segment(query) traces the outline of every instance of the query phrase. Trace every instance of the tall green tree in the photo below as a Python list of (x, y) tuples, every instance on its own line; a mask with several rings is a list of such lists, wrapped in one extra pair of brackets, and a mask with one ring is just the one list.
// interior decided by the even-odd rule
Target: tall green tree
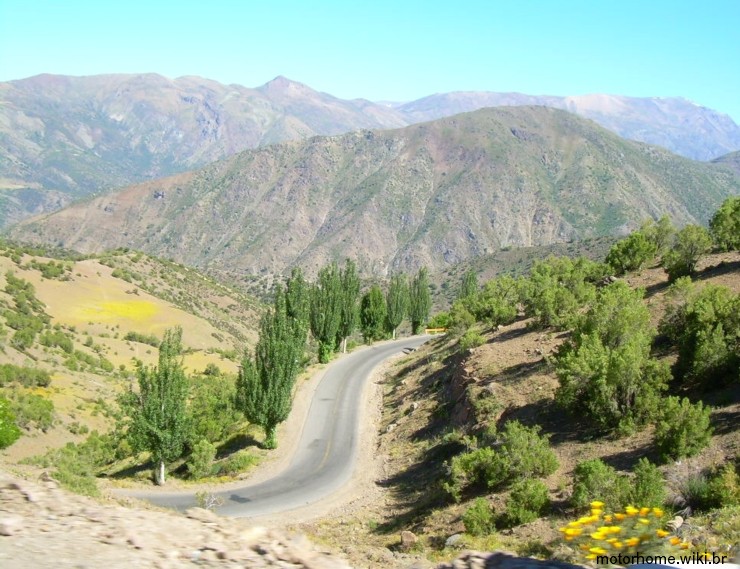
[(189, 434), (188, 393), (189, 383), (182, 364), (182, 328), (167, 329), (159, 349), (158, 365), (153, 367), (140, 365), (137, 371), (139, 392), (130, 392), (123, 402), (129, 414), (129, 423), (128, 436), (133, 449), (137, 452), (148, 451), (155, 466), (154, 479), (159, 486), (165, 484), (165, 464), (180, 457)]
[(409, 300), (409, 288), (406, 276), (403, 272), (392, 276), (386, 298), (386, 326), (387, 332), (391, 333), (394, 340), (396, 337), (396, 330), (406, 316), (408, 310)]
[(4, 397), (0, 395), (0, 449), (6, 448), (15, 442), (20, 436), (20, 430), (17, 426), (15, 416), (10, 406), (10, 402)]
[(251, 423), (259, 425), (264, 428), (266, 436), (264, 444), (265, 448), (277, 448), (276, 429), (278, 424), (286, 420), (292, 407), (292, 390), (301, 365), (300, 361), (305, 340), (305, 330), (296, 319), (288, 316), (284, 291), (278, 290), (273, 309), (264, 314), (260, 323), (260, 332), (253, 359), (247, 353), (242, 361), (237, 380), (237, 405)]
[(421, 329), (427, 320), (431, 306), (431, 297), (428, 279), (428, 273), (426, 267), (422, 267), (414, 278), (410, 286), (409, 305), (409, 316), (411, 321), (413, 334), (417, 334), (421, 333)]
[(311, 287), (310, 306), (310, 326), (312, 334), (319, 344), (318, 351), (318, 358), (320, 363), (327, 363), (334, 349), (341, 321), (342, 307), (341, 275), (336, 263), (332, 264), (321, 269), (319, 273), (317, 282)]
[(672, 248), (665, 253), (662, 260), (662, 265), (669, 276), (669, 280), (673, 281), (682, 276), (689, 276), (694, 272), (699, 259), (704, 254), (711, 248), (712, 241), (707, 230), (703, 227), (696, 225), (687, 225), (676, 234), (675, 241)]
[(458, 294), (458, 299), (465, 299), (474, 297), (478, 292), (478, 284), (477, 275), (474, 270), (470, 269), (464, 274)]
[(310, 285), (305, 279), (301, 269), (298, 267), (294, 267), (286, 283), (285, 296), (286, 312), (288, 316), (298, 322), (303, 323), (307, 330), (309, 319), (310, 297)]
[(740, 195), (726, 199), (714, 215), (710, 222), (710, 232), (714, 242), (717, 247), (724, 251), (733, 250), (740, 250)]
[(382, 291), (378, 285), (373, 285), (369, 291), (364, 295), (361, 301), (360, 317), (362, 332), (366, 342), (382, 339), (384, 335), (384, 328), (386, 317), (386, 306), (384, 297)]
[(357, 326), (358, 318), (358, 300), (360, 288), (360, 282), (357, 272), (355, 263), (347, 258), (344, 270), (340, 273), (341, 289), (341, 312), (339, 328), (337, 336), (337, 344), (341, 346), (341, 352), (346, 353), (347, 338), (353, 333)]

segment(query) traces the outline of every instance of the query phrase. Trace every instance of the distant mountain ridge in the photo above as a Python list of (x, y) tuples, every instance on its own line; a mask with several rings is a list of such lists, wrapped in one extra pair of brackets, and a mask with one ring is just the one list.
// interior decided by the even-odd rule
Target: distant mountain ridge
[(0, 84), (0, 227), (37, 214), (57, 210), (81, 197), (195, 168), (250, 148), (318, 135), (334, 135), (357, 130), (395, 128), (491, 106), (546, 105), (579, 113), (628, 138), (660, 145), (682, 155), (707, 160), (740, 148), (740, 128), (729, 117), (680, 99), (645, 99), (600, 95), (577, 97), (538, 97), (514, 93), (461, 92), (435, 95), (411, 102), (388, 105), (361, 99), (343, 100), (280, 76), (262, 86), (252, 89), (189, 76), (170, 79), (155, 74), (111, 75), (83, 77), (43, 75)]
[(394, 130), (360, 132), (278, 144), (247, 151), (192, 172), (131, 187), (75, 205), (15, 228), (10, 234), (17, 239), (49, 243), (87, 252), (130, 246), (196, 266), (222, 268), (239, 273), (278, 273), (298, 264), (311, 272), (331, 260), (353, 257), (365, 274), (385, 274), (393, 270), (411, 270), (423, 264), (437, 269), (508, 246), (532, 246), (627, 232), (646, 218), (669, 214), (678, 224), (705, 222), (725, 197), (740, 193), (740, 177), (725, 165), (691, 161), (654, 146), (627, 141), (588, 120), (560, 110), (543, 107), (509, 107), (476, 111)]

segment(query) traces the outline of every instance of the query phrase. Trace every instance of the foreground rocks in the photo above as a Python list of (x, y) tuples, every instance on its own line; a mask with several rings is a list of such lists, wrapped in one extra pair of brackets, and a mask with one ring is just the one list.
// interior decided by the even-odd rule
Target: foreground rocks
[[(138, 509), (100, 503), (90, 499), (70, 494), (60, 489), (56, 481), (46, 477), (35, 483), (17, 479), (0, 472), (0, 566), (4, 569), (145, 569), (174, 569), (198, 567), (268, 569), (352, 569), (345, 561), (318, 550), (304, 535), (293, 535), (257, 526), (246, 520), (222, 518), (207, 510), (194, 508), (182, 515), (172, 512)], [(466, 552), (450, 563), (437, 565), (438, 569), (573, 569), (569, 565), (517, 557), (502, 553)], [(405, 532), (405, 547), (412, 548), (418, 539), (412, 532)], [(422, 562), (412, 567), (432, 567), (432, 563)]]
[(351, 569), (345, 562), (317, 550), (303, 535), (291, 535), (255, 526), (244, 520), (221, 518), (206, 510), (196, 508), (187, 512), (186, 516), (174, 513), (132, 509), (114, 505), (106, 505), (61, 491), (55, 481), (49, 479), (35, 483), (14, 479), (0, 472), (0, 566), (4, 569), (52, 568), (65, 569), (128, 569), (137, 568), (175, 569), (196, 567), (310, 569)]

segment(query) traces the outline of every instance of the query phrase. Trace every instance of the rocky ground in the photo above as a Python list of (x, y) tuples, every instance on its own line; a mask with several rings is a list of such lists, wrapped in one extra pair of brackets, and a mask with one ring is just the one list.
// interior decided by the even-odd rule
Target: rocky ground
[[(104, 504), (60, 490), (57, 482), (45, 475), (35, 484), (0, 472), (0, 566), (6, 569), (98, 569), (130, 569), (134, 568), (173, 569), (200, 567), (233, 568), (330, 569), (351, 569), (347, 562), (319, 549), (301, 534), (291, 534), (256, 526), (245, 520), (221, 518), (206, 509), (194, 508), (184, 514), (136, 509), (114, 504)], [(519, 569), (553, 567), (567, 569), (572, 566), (514, 557), (503, 553), (490, 554), (467, 552), (451, 563), (439, 565), (437, 569)]]

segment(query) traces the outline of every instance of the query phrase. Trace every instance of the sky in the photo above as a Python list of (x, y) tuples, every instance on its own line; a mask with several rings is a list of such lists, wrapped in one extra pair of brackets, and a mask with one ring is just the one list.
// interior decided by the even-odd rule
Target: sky
[(536, 95), (579, 95), (591, 93), (663, 97), (680, 96), (727, 114), (740, 123), (740, 0), (427, 0), (423, 1), (235, 0), (168, 0), (0, 0), (0, 82), (45, 73), (76, 75), (155, 72), (171, 78), (189, 74), (255, 88), (280, 74), (341, 98), (360, 97), (376, 101), (408, 101), (435, 93), (462, 90), (521, 92)]

